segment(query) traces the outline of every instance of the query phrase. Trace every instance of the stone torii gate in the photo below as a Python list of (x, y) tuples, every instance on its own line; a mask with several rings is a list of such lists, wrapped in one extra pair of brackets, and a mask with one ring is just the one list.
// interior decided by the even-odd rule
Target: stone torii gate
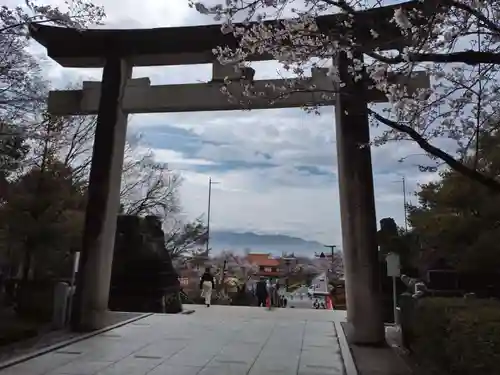
[[(49, 96), (49, 112), (55, 115), (97, 115), (97, 119), (82, 249), (75, 302), (74, 327), (80, 330), (91, 330), (101, 328), (107, 308), (123, 159), (128, 114), (136, 113), (233, 110), (242, 109), (241, 104), (230, 102), (220, 90), (224, 77), (245, 80), (244, 74), (235, 71), (234, 67), (221, 65), (215, 61), (212, 51), (217, 46), (236, 47), (238, 42), (233, 36), (221, 34), (220, 25), (168, 28), (128, 30), (75, 30), (43, 25), (31, 25), (31, 36), (46, 48), (49, 56), (64, 67), (103, 67), (102, 82), (83, 82), (83, 90), (52, 91)], [(381, 296), (377, 255), (376, 222), (371, 157), (370, 148), (358, 146), (369, 142), (367, 102), (386, 102), (385, 95), (375, 90), (367, 90), (363, 84), (354, 81), (348, 71), (350, 60), (341, 57), (337, 62), (344, 86), (334, 100), (323, 99), (319, 94), (299, 93), (271, 104), (264, 99), (252, 100), (249, 109), (297, 107), (307, 104), (336, 105), (336, 130), (344, 259), (345, 266), (348, 319), (353, 327), (353, 340), (357, 343), (372, 344), (384, 341), (384, 329), (381, 308)], [(358, 12), (358, 24), (371, 26), (365, 29), (355, 30), (357, 40), (367, 49), (401, 49), (406, 43), (397, 27), (391, 21), (395, 10), (393, 6)], [(148, 78), (131, 79), (133, 66), (183, 65), (212, 63), (213, 81), (205, 83), (151, 86)], [(342, 15), (320, 16), (317, 20), (320, 30), (331, 35), (342, 35)], [(334, 88), (324, 69), (319, 69), (312, 72), (311, 82), (318, 87)], [(408, 83), (410, 89), (429, 85), (425, 75), (419, 75)], [(280, 85), (280, 80), (253, 81), (257, 90), (265, 88), (267, 84)], [(242, 94), (240, 82), (230, 84), (229, 90), (237, 96)], [(270, 60), (271, 56), (258, 55), (251, 58), (255, 61)], [(373, 29), (379, 34), (375, 40), (369, 29)], [(414, 6), (413, 2), (404, 6)]]

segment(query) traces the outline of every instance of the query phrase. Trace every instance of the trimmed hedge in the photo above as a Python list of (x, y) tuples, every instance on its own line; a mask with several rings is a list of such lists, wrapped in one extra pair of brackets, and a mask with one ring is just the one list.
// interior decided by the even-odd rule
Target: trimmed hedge
[(423, 298), (416, 303), (414, 319), (411, 325), (411, 334), (410, 349), (418, 365), (424, 374), (455, 375), (492, 375), (500, 373), (500, 302), (493, 300), (489, 300), (454, 298)]

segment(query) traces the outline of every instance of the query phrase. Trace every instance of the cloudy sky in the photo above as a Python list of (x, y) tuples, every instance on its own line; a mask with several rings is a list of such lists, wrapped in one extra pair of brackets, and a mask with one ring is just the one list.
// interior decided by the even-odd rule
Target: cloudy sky
[[(182, 189), (183, 210), (186, 216), (194, 218), (206, 213), (209, 176), (219, 184), (213, 186), (211, 227), (215, 229), (273, 234), (278, 233), (341, 246), (341, 234), (336, 157), (335, 128), (333, 107), (324, 107), (319, 116), (308, 114), (298, 109), (141, 115), (130, 116), (129, 131), (141, 133), (160, 161), (168, 162), (170, 167), (181, 172), (184, 178)], [(415, 164), (423, 160), (418, 156), (410, 156), (401, 164), (399, 159), (419, 152), (418, 148), (408, 142), (388, 145), (372, 149), (377, 213), (378, 219), (391, 216), (402, 226), (404, 219), (403, 199), (401, 178), (406, 176), (408, 200), (414, 200), (413, 193), (418, 183), (428, 181), (433, 175), (420, 173)], [(187, 6), (187, 0), (99, 0), (98, 4), (104, 5), (108, 16), (106, 28), (170, 27), (212, 23), (210, 18), (199, 14)], [(134, 77), (150, 77), (152, 84), (202, 82), (210, 80), (211, 67), (206, 65), (180, 67), (134, 68)], [(70, 82), (100, 78), (100, 71), (62, 68), (43, 57), (44, 50), (36, 49), (44, 62), (45, 72), (55, 88), (62, 88)], [(278, 66), (273, 63), (258, 63), (256, 79), (276, 77)]]

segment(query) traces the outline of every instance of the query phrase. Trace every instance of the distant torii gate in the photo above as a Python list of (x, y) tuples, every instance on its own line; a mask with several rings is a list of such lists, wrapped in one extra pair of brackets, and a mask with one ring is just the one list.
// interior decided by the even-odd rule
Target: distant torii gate
[[(137, 113), (233, 110), (242, 109), (241, 104), (231, 103), (220, 90), (224, 77), (245, 79), (234, 67), (221, 65), (215, 61), (212, 51), (217, 46), (237, 47), (238, 43), (234, 36), (221, 34), (220, 25), (132, 30), (76, 30), (35, 24), (30, 27), (32, 37), (46, 47), (49, 56), (64, 67), (103, 67), (102, 82), (83, 82), (83, 90), (54, 91), (49, 94), (49, 111), (55, 115), (68, 115), (97, 114), (97, 119), (81, 260), (78, 274), (74, 326), (82, 331), (101, 328), (104, 323), (104, 315), (107, 309), (117, 215), (119, 208), (119, 193), (128, 114)], [(376, 221), (370, 147), (358, 147), (369, 142), (369, 130), (367, 102), (386, 102), (386, 96), (375, 90), (366, 90), (364, 84), (354, 81), (348, 71), (351, 61), (342, 56), (337, 62), (342, 80), (346, 84), (334, 100), (322, 99), (320, 94), (300, 93), (271, 104), (264, 98), (253, 100), (248, 109), (298, 107), (306, 104), (335, 105), (341, 217), (348, 311), (348, 319), (353, 325), (353, 340), (358, 343), (378, 343), (384, 341), (384, 332), (377, 256)], [(365, 49), (400, 49), (407, 44), (397, 26), (390, 22), (394, 14), (394, 6), (358, 12), (357, 24), (370, 26), (365, 29), (354, 30), (356, 40), (362, 41)], [(213, 81), (205, 83), (151, 86), (148, 78), (131, 79), (132, 67), (140, 66), (205, 64), (210, 63), (213, 67)], [(333, 35), (342, 35), (343, 14), (317, 17), (317, 24), (321, 31)], [(334, 88), (325, 71), (319, 69), (312, 72), (311, 82), (318, 87)], [(419, 75), (409, 83), (409, 89), (428, 86), (426, 75)], [(254, 81), (256, 88), (263, 88), (270, 83), (280, 86), (281, 80)], [(232, 93), (242, 94), (240, 83), (229, 84)], [(253, 56), (253, 61), (272, 60), (271, 56)], [(414, 7), (417, 2), (402, 4), (406, 7)], [(374, 39), (370, 29), (377, 33), (378, 37)]]

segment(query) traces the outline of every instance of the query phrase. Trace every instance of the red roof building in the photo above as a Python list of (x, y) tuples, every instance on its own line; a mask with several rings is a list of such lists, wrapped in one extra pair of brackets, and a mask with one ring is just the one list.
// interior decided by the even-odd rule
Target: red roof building
[(257, 266), (258, 268), (257, 276), (262, 277), (279, 277), (283, 275), (280, 269), (280, 260), (273, 258), (270, 254), (254, 253), (249, 253), (246, 258), (248, 262)]
[(201, 275), (200, 271), (193, 269), (183, 269), (178, 271), (180, 285), (183, 290), (186, 291), (198, 290), (199, 288), (200, 277)]

